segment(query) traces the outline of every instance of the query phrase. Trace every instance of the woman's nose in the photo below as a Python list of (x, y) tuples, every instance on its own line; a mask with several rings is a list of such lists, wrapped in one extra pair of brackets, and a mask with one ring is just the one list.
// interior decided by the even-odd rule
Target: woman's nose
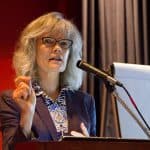
[(58, 44), (54, 44), (56, 45), (54, 46), (52, 51), (56, 53), (61, 53), (62, 51), (62, 49)]

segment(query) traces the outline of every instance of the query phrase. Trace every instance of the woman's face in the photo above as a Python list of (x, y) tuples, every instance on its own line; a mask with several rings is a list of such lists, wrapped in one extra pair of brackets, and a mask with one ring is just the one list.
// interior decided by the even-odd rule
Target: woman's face
[(55, 36), (51, 36), (47, 34), (43, 34), (40, 38), (37, 39), (37, 43), (36, 48), (37, 48), (36, 53), (36, 59), (38, 67), (40, 71), (49, 72), (62, 72), (64, 71), (66, 67), (69, 54), (69, 51), (72, 44), (72, 41), (62, 36), (57, 37)]

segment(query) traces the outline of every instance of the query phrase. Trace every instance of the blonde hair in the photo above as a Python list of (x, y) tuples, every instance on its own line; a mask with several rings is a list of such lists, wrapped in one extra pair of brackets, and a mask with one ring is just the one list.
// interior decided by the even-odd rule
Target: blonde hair
[(17, 76), (23, 75), (27, 76), (31, 76), (33, 80), (38, 80), (38, 78), (36, 62), (35, 56), (36, 58), (36, 39), (44, 33), (48, 33), (51, 32), (55, 34), (56, 33), (64, 34), (67, 38), (72, 40), (73, 44), (71, 48), (70, 47), (70, 52), (68, 60), (68, 63), (65, 71), (61, 73), (60, 85), (61, 87), (68, 86), (74, 90), (79, 89), (82, 83), (82, 71), (76, 67), (76, 64), (79, 59), (81, 59), (82, 55), (82, 41), (81, 36), (78, 30), (74, 24), (70, 21), (64, 18), (63, 17), (61, 13), (57, 12), (52, 12), (47, 14), (46, 14), (34, 20), (24, 29), (16, 46), (16, 47), (13, 58), (13, 63), (16, 73)]

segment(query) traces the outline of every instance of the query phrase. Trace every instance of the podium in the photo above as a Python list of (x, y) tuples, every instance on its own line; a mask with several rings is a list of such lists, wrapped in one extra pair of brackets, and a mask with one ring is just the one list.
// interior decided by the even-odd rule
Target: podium
[(54, 141), (48, 142), (38, 142), (34, 141), (32, 142), (28, 142), (16, 143), (15, 148), (15, 150), (121, 150), (149, 150), (150, 148), (150, 140), (129, 139), (124, 139), (106, 138), (65, 138), (61, 141), (55, 142)]

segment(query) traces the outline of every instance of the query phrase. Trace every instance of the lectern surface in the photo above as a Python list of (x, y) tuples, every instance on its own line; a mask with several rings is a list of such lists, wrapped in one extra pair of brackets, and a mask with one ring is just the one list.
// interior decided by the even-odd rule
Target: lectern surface
[(17, 143), (15, 146), (15, 150), (121, 150), (150, 150), (150, 140), (129, 139), (124, 139), (106, 138), (80, 138), (64, 137), (62, 141), (56, 142), (31, 142)]

